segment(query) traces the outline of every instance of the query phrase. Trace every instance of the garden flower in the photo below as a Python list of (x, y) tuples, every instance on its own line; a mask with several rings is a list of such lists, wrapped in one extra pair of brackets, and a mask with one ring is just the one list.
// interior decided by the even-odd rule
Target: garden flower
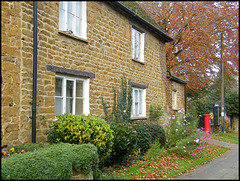
[(170, 125), (168, 124), (170, 123), (166, 123), (166, 126)]
[(14, 148), (12, 148), (8, 150), (12, 153), (13, 151), (14, 153)]
[(199, 141), (199, 139), (195, 139), (194, 142), (198, 143)]
[(36, 148), (33, 152), (37, 152)]
[(187, 147), (183, 146), (184, 149)]
[(176, 133), (178, 130), (179, 129), (176, 129)]
[(197, 129), (197, 131), (200, 131), (200, 129)]

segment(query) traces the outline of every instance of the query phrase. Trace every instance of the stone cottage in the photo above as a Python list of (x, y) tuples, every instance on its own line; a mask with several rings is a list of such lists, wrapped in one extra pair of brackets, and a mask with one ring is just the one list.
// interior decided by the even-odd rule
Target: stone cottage
[(1, 145), (10, 145), (23, 143), (38, 142), (46, 140), (45, 132), (49, 127), (49, 121), (53, 121), (56, 115), (65, 113), (82, 114), (89, 114), (103, 117), (102, 94), (109, 105), (113, 105), (113, 93), (112, 86), (120, 87), (121, 79), (124, 72), (127, 79), (133, 81), (133, 98), (132, 117), (136, 119), (148, 119), (150, 106), (160, 102), (164, 111), (163, 120), (176, 111), (185, 108), (184, 89), (185, 82), (166, 72), (165, 44), (174, 40), (151, 20), (141, 8), (135, 3), (134, 7), (130, 7), (126, 2), (110, 1), (101, 2), (95, 1), (70, 1), (66, 2), (56, 1), (1, 1), (2, 12), (1, 21), (2, 26), (1, 33), (1, 79)]

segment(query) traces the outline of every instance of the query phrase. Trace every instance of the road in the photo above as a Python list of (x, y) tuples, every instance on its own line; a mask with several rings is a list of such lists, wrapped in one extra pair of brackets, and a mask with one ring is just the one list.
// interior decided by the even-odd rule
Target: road
[(209, 142), (207, 143), (225, 147), (230, 147), (228, 148), (232, 149), (224, 153), (221, 157), (217, 158), (212, 161), (197, 168), (195, 170), (185, 174), (183, 174), (180, 176), (173, 179), (176, 180), (215, 180), (213, 179), (220, 180), (238, 180), (239, 178), (239, 144), (226, 143), (226, 142), (211, 139), (207, 141)]

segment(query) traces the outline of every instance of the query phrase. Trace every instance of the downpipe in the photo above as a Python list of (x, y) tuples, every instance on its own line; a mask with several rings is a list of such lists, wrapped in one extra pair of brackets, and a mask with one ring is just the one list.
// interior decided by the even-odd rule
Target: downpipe
[(33, 89), (32, 106), (32, 143), (36, 143), (36, 104), (37, 86), (37, 1), (33, 1)]

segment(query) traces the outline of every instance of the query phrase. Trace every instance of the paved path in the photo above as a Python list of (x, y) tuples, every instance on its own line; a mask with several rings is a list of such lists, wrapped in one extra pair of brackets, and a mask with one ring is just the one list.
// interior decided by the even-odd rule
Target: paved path
[(220, 146), (227, 147), (231, 148), (232, 149), (226, 152), (220, 157), (215, 159), (209, 163), (203, 165), (195, 169), (196, 170), (182, 175), (173, 179), (178, 180), (215, 180), (213, 179), (220, 180), (239, 180), (239, 144), (226, 143), (226, 142), (211, 139), (207, 141), (209, 142), (207, 143), (212, 144)]

